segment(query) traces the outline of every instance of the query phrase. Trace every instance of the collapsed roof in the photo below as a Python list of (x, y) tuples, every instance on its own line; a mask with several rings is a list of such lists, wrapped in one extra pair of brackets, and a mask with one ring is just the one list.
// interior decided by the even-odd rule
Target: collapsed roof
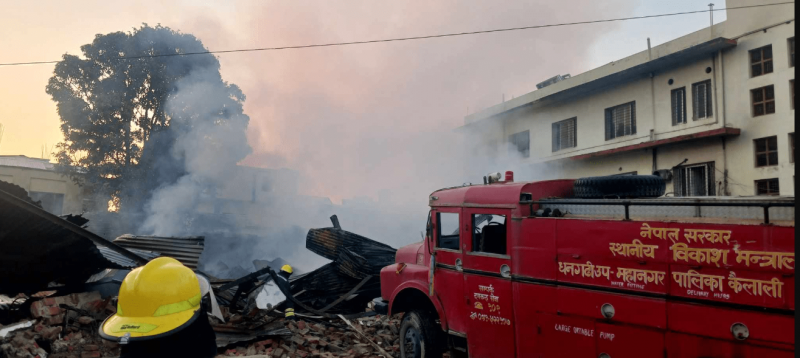
[(143, 265), (147, 260), (113, 243), (70, 222), (48, 212), (29, 198), (26, 191), (20, 187), (0, 180), (0, 250), (0, 292), (12, 293), (33, 292), (46, 288), (50, 282), (67, 283), (83, 283), (93, 274), (107, 268), (123, 268), (123, 266), (105, 257), (98, 247), (102, 246), (128, 260)]

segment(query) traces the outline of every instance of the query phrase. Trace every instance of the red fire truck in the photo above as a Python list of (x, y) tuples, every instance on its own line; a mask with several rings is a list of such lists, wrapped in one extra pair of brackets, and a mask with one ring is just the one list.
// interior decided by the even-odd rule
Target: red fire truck
[[(793, 198), (689, 197), (631, 198), (629, 194), (648, 182), (646, 176), (531, 182), (513, 182), (513, 173), (507, 171), (503, 182), (498, 175), (490, 176), (488, 184), (441, 189), (431, 194), (426, 239), (398, 250), (395, 263), (381, 270), (383, 310), (391, 314), (405, 313), (400, 334), (402, 357), (440, 357), (448, 349), (452, 357), (600, 357), (604, 358), (681, 357), (794, 357), (795, 263)], [(629, 193), (610, 199), (596, 183)]]

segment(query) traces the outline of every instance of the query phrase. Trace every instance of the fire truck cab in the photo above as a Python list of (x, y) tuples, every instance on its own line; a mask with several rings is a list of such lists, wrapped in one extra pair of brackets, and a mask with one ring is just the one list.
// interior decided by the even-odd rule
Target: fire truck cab
[(429, 196), (430, 212), (424, 241), (398, 249), (396, 263), (381, 270), (382, 299), (388, 304), (388, 314), (405, 313), (400, 332), (401, 357), (440, 357), (448, 349), (452, 357), (600, 357), (604, 358), (685, 357), (794, 357), (794, 198), (732, 197), (626, 199), (576, 199), (573, 194), (574, 180), (555, 180), (527, 183), (508, 180), (489, 184), (440, 189)]

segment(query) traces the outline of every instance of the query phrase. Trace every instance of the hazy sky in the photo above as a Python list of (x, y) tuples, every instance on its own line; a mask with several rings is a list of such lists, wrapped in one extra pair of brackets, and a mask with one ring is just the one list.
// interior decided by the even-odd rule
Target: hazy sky
[[(302, 192), (336, 198), (378, 194), (435, 175), (447, 152), (445, 137), (463, 123), (463, 115), (499, 103), (504, 93), (508, 98), (532, 91), (536, 83), (558, 74), (576, 74), (645, 49), (648, 36), (655, 45), (708, 26), (708, 13), (668, 18), (554, 28), (426, 40), (341, 47), (219, 55), (224, 79), (240, 86), (247, 96), (244, 109), (251, 119), (247, 137), (255, 152), (244, 163), (264, 167), (286, 166), (300, 171), (304, 177)], [(707, 9), (708, 1), (668, 1), (632, 0), (492, 1), (488, 0), (384, 1), (144, 1), (130, 2), (84, 1), (48, 2), (38, 5), (17, 1), (1, 0), (0, 21), (0, 63), (59, 59), (65, 53), (80, 54), (79, 46), (91, 42), (95, 34), (129, 30), (142, 23), (161, 24), (196, 36), (211, 50), (277, 46), (411, 36)], [(5, 125), (0, 154), (19, 154), (40, 157), (43, 145), (55, 145), (61, 138), (55, 106), (44, 90), (54, 65), (0, 67), (0, 123)], [(723, 11), (714, 14), (717, 22), (725, 19)], [(717, 8), (725, 7), (725, 1), (716, 1)]]

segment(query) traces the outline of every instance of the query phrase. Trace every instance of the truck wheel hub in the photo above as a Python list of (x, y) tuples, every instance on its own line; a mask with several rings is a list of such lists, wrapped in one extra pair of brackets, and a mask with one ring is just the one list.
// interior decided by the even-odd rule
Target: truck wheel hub
[(417, 355), (419, 348), (420, 337), (416, 329), (412, 328), (408, 328), (405, 333), (404, 338), (405, 336), (404, 343), (404, 357), (417, 357)]

